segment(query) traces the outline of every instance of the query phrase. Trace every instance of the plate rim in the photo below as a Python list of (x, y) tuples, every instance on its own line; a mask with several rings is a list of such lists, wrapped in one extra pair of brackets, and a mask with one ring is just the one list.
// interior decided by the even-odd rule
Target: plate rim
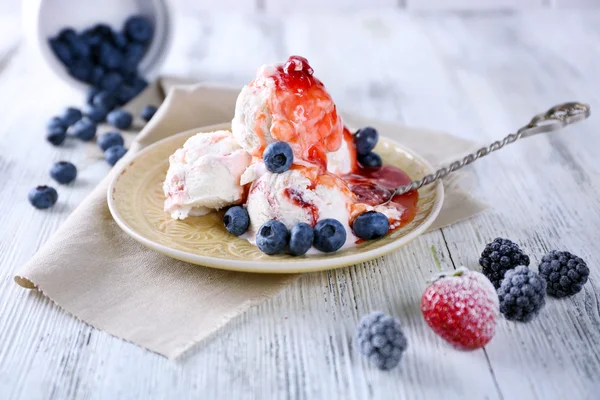
[[(378, 248), (356, 254), (315, 260), (300, 257), (289, 260), (281, 260), (281, 263), (265, 263), (261, 260), (233, 260), (199, 255), (168, 247), (145, 237), (127, 225), (119, 213), (112, 194), (119, 179), (138, 158), (176, 137), (188, 135), (192, 133), (208, 132), (221, 129), (230, 129), (230, 123), (224, 123), (209, 125), (180, 132), (162, 139), (146, 147), (138, 152), (118, 169), (111, 179), (106, 193), (108, 207), (112, 217), (117, 224), (125, 233), (138, 242), (148, 248), (175, 259), (202, 266), (231, 271), (258, 273), (273, 273), (280, 274), (314, 272), (341, 268), (367, 261), (386, 255), (408, 244), (426, 231), (433, 223), (439, 214), (443, 205), (444, 195), (444, 188), (441, 180), (436, 183), (436, 195), (433, 209), (429, 217), (418, 227), (401, 238)], [(386, 136), (382, 136), (387, 141), (408, 153), (428, 168), (430, 173), (435, 171), (432, 165), (418, 153), (411, 149)], [(288, 267), (280, 267), (284, 265)]]

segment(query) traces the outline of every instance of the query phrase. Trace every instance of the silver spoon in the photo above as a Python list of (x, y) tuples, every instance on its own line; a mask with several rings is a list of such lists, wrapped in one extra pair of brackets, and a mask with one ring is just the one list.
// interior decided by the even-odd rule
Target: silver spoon
[(552, 107), (547, 112), (534, 116), (531, 121), (516, 132), (508, 135), (503, 139), (495, 142), (472, 153), (459, 160), (455, 161), (449, 165), (438, 170), (433, 174), (427, 175), (421, 179), (412, 181), (405, 185), (396, 188), (389, 198), (380, 205), (386, 205), (392, 200), (394, 196), (403, 194), (435, 182), (445, 177), (449, 174), (465, 166), (486, 155), (520, 139), (532, 136), (536, 134), (554, 131), (561, 129), (568, 125), (585, 119), (590, 116), (590, 107), (586, 104), (574, 102), (569, 102)]

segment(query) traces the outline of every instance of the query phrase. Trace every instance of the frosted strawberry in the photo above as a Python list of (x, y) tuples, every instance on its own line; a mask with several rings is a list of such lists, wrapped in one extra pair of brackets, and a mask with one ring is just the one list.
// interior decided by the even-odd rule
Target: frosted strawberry
[(499, 303), (497, 294), (492, 284), (483, 274), (462, 267), (457, 270), (440, 274), (436, 279), (424, 292), (421, 301), (421, 310), (426, 321), (433, 331), (455, 347), (462, 350), (473, 350), (485, 346), (492, 338), (495, 332), (496, 322), (499, 312)]

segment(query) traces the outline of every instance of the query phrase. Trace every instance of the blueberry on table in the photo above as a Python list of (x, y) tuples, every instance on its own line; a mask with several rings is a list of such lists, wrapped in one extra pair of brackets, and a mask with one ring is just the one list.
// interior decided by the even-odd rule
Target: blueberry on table
[(264, 254), (272, 255), (280, 253), (284, 251), (287, 244), (288, 243), (289, 233), (286, 226), (281, 221), (271, 220), (263, 224), (259, 229), (256, 236), (256, 245)]
[(305, 254), (312, 246), (313, 241), (314, 237), (314, 233), (313, 228), (309, 225), (305, 223), (296, 223), (290, 231), (290, 235), (289, 248), (291, 254), (297, 256)]
[(82, 116), (82, 112), (78, 109), (73, 107), (68, 107), (63, 113), (61, 119), (66, 126), (71, 126), (81, 119), (83, 115)]
[(54, 128), (61, 128), (64, 130), (66, 130), (67, 126), (64, 122), (60, 117), (53, 117), (47, 124), (47, 129), (50, 130)]
[(38, 186), (30, 191), (28, 194), (28, 200), (35, 208), (40, 209), (46, 209), (52, 207), (57, 201), (58, 197), (58, 193), (53, 187), (45, 186)]
[(361, 214), (354, 219), (352, 226), (353, 231), (356, 236), (362, 239), (367, 240), (377, 239), (386, 235), (389, 229), (389, 221), (386, 215), (379, 212), (372, 211), (368, 211)]
[(358, 160), (362, 166), (369, 168), (376, 169), (380, 168), (382, 165), (382, 160), (380, 156), (376, 153), (375, 152), (371, 152), (367, 154), (363, 156), (364, 155), (358, 155)]
[(153, 26), (149, 20), (142, 16), (132, 16), (125, 21), (124, 31), (128, 38), (134, 41), (144, 43), (149, 42), (152, 37), (153, 31)]
[(105, 121), (108, 113), (108, 111), (105, 107), (101, 106), (88, 106), (85, 112), (85, 116), (92, 121), (98, 123)]
[(96, 134), (96, 130), (97, 128), (96, 124), (92, 121), (86, 118), (79, 120), (73, 127), (72, 130), (73, 135), (79, 139), (83, 141), (89, 141), (93, 140)]
[(59, 183), (63, 184), (67, 184), (71, 182), (76, 178), (77, 174), (77, 170), (74, 164), (64, 161), (59, 161), (53, 165), (50, 171), (50, 174), (53, 179)]
[(107, 117), (108, 123), (119, 129), (127, 129), (131, 127), (133, 119), (132, 114), (122, 109), (118, 109), (110, 112)]
[(124, 156), (127, 151), (122, 145), (114, 145), (116, 146), (109, 147), (104, 153), (104, 157), (107, 162), (112, 166), (113, 166)]
[(65, 43), (58, 39), (50, 39), (49, 44), (53, 52), (60, 61), (66, 66), (70, 66), (73, 61), (73, 56), (71, 53), (69, 46)]
[(65, 128), (60, 126), (57, 126), (52, 128), (48, 129), (46, 136), (47, 141), (51, 143), (52, 145), (57, 146), (61, 145), (64, 141), (66, 138), (66, 132)]
[(314, 239), (313, 244), (315, 248), (323, 252), (334, 252), (340, 249), (345, 243), (347, 234), (343, 225), (338, 221), (334, 219), (322, 219), (314, 226)]
[(244, 234), (247, 230), (249, 226), (249, 217), (248, 213), (244, 207), (240, 206), (233, 206), (227, 210), (222, 220), (227, 231), (233, 235), (238, 236)]
[(293, 152), (289, 144), (285, 142), (280, 141), (271, 143), (267, 146), (263, 153), (263, 160), (265, 165), (268, 170), (274, 173), (282, 173), (288, 170), (291, 166), (293, 162)]
[(104, 151), (105, 151), (111, 147), (116, 146), (124, 146), (124, 140), (122, 136), (119, 132), (108, 132), (98, 137), (97, 142), (98, 146)]
[(112, 110), (116, 105), (118, 100), (117, 93), (105, 91), (101, 91), (94, 96), (92, 102), (93, 106), (101, 106), (108, 110)]
[(378, 141), (379, 135), (376, 129), (369, 127), (359, 129), (354, 136), (354, 141), (356, 149), (358, 155), (366, 155), (370, 153), (375, 147)]
[(157, 111), (157, 107), (156, 107), (152, 105), (146, 105), (142, 110), (140, 114), (141, 118), (145, 120), (145, 121), (149, 121)]

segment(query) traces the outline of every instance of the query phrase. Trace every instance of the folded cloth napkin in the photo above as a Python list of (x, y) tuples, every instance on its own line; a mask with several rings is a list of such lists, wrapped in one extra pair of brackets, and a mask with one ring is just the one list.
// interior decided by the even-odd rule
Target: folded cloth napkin
[[(26, 288), (39, 290), (72, 315), (94, 327), (170, 358), (176, 358), (193, 345), (213, 333), (237, 315), (277, 293), (300, 275), (255, 274), (225, 271), (193, 265), (166, 257), (139, 244), (122, 231), (113, 220), (107, 206), (106, 190), (118, 166), (93, 191), (28, 263), (22, 267), (15, 278), (17, 283)], [(136, 112), (145, 104), (162, 104), (153, 118), (136, 137), (122, 163), (135, 156), (136, 152), (152, 143), (178, 132), (231, 120), (238, 90), (208, 85), (181, 85), (171, 80), (163, 79), (154, 83), (126, 108)], [(435, 165), (475, 148), (473, 143), (447, 134), (377, 122), (346, 116), (352, 126), (372, 125), (423, 155)], [(485, 206), (455, 185), (446, 186), (446, 197), (443, 209), (431, 229), (436, 229), (469, 217), (482, 210)]]

